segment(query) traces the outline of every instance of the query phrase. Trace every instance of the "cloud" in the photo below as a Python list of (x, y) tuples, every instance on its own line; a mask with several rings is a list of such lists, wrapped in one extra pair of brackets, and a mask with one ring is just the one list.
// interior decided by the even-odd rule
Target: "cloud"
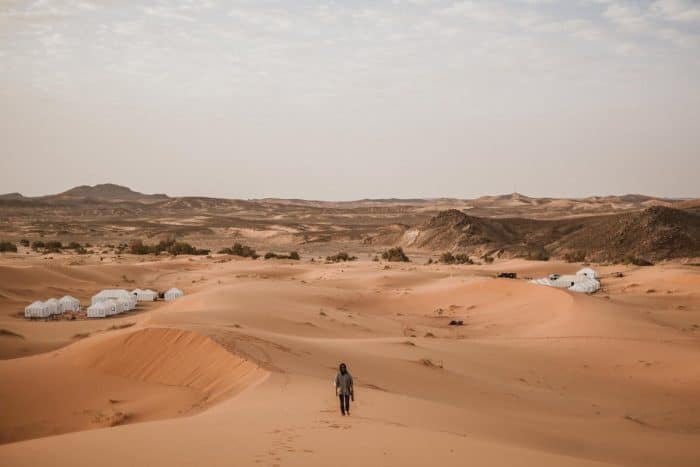
[(651, 13), (668, 21), (687, 22), (700, 22), (700, 3), (687, 0), (657, 0), (652, 3), (649, 9)]

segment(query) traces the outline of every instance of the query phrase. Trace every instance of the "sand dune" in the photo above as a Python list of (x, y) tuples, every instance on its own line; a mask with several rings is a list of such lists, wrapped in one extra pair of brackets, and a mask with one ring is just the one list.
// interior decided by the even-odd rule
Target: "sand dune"
[[(504, 261), (489, 266), (393, 265), (387, 270), (379, 263), (322, 264), (236, 260), (220, 263), (216, 257), (209, 260), (166, 260), (159, 264), (125, 264), (121, 270), (158, 284), (175, 281), (188, 293), (176, 302), (159, 304), (128, 318), (135, 325), (116, 331), (105, 330), (105, 322), (24, 322), (4, 304), (0, 327), (23, 334), (23, 338), (5, 337), (31, 345), (49, 330), (66, 335), (84, 326), (102, 327), (90, 336), (53, 352), (0, 362), (0, 407), (3, 413), (0, 461), (5, 465), (300, 465), (513, 465), (562, 466), (567, 465), (696, 466), (700, 428), (698, 408), (700, 329), (700, 276), (694, 267), (668, 264), (646, 268), (624, 268), (624, 278), (610, 275), (620, 267), (601, 267), (603, 290), (592, 297), (538, 286), (523, 281), (492, 278), (498, 270), (516, 270), (521, 277), (576, 270), (577, 264)], [(356, 378), (357, 396), (351, 418), (339, 416), (331, 383), (338, 361), (346, 361)], [(465, 326), (448, 326), (450, 319), (463, 319)], [(113, 265), (107, 275), (119, 274), (120, 265)], [(36, 374), (42, 374), (42, 388), (37, 387)]]
[(183, 330), (152, 328), (100, 336), (84, 340), (64, 349), (36, 357), (0, 362), (0, 372), (4, 375), (0, 384), (0, 399), (13, 402), (5, 406), (0, 424), (0, 443), (73, 431), (192, 414), (240, 390), (265, 375), (257, 366), (228, 352), (206, 337)]

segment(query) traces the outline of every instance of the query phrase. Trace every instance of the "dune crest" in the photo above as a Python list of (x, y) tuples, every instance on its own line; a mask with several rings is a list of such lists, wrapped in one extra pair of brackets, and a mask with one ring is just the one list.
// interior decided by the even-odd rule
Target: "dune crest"
[(210, 401), (217, 400), (239, 386), (242, 378), (257, 370), (257, 365), (229, 352), (207, 337), (188, 331), (178, 329), (156, 328), (149, 328), (122, 335), (97, 343), (79, 353), (75, 358), (78, 363), (106, 374), (152, 383), (192, 388), (204, 392)]

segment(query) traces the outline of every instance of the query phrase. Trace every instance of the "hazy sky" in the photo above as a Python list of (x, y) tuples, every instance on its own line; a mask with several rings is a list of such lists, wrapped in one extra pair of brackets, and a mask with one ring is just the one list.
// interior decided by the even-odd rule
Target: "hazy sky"
[(29, 196), (62, 191), (75, 185), (114, 182), (145, 192), (249, 198), (271, 196), (336, 200), (372, 197), (468, 197), (517, 191), (530, 195), (573, 196), (632, 193), (685, 197), (700, 196), (700, 0), (511, 0), (267, 1), (0, 0), (0, 192), (18, 191)]

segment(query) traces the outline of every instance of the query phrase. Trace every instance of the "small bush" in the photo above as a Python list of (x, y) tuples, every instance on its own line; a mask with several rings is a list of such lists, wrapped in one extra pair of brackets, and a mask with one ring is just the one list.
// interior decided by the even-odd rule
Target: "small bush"
[(30, 245), (30, 241), (27, 239), (21, 239), (20, 242), (21, 245), (25, 247), (29, 247)]
[(282, 259), (299, 260), (300, 258), (299, 253), (295, 251), (291, 251), (288, 255), (277, 254), (273, 252), (268, 252), (264, 255), (264, 259)]
[(39, 240), (36, 241), (32, 242), (31, 247), (33, 250), (37, 251), (46, 247), (43, 241)]
[(255, 259), (259, 257), (255, 250), (250, 247), (237, 242), (230, 248), (225, 248), (219, 251), (221, 253), (243, 257), (249, 257)]
[(341, 262), (354, 261), (358, 258), (350, 255), (346, 252), (340, 252), (334, 255), (326, 257), (326, 261), (335, 262)]
[(409, 262), (410, 260), (403, 251), (401, 247), (396, 247), (384, 251), (382, 254), (382, 259), (392, 262)]
[(451, 252), (447, 252), (442, 254), (440, 258), (440, 262), (447, 264), (473, 264), (473, 262), (468, 255), (461, 253), (454, 256)]
[(151, 253), (150, 247), (146, 245), (140, 240), (133, 240), (130, 245), (129, 250), (131, 254), (139, 255), (143, 255)]
[(584, 262), (586, 259), (586, 252), (581, 250), (576, 251), (572, 252), (567, 252), (564, 256), (565, 261), (570, 262), (568, 263)]
[(73, 241), (72, 242), (68, 242), (70, 243), (62, 248), (66, 249), (77, 250), (81, 248), (81, 247), (80, 243)]
[(0, 252), (17, 252), (17, 247), (13, 242), (7, 241), (0, 241)]
[(44, 251), (47, 253), (59, 253), (63, 247), (62, 243), (59, 241), (46, 241), (45, 244)]
[[(199, 249), (186, 242), (178, 242), (173, 239), (161, 240), (158, 244), (152, 245), (144, 244), (142, 240), (137, 239), (132, 241), (128, 246), (128, 252), (132, 254), (140, 255), (151, 254), (159, 254), (165, 252), (175, 256), (180, 255), (208, 255), (211, 251), (207, 249)], [(126, 244), (119, 246), (120, 251), (127, 249)]]
[(483, 257), (483, 259), (486, 264), (492, 264), (494, 262), (494, 258), (491, 256), (486, 255), (486, 256)]

